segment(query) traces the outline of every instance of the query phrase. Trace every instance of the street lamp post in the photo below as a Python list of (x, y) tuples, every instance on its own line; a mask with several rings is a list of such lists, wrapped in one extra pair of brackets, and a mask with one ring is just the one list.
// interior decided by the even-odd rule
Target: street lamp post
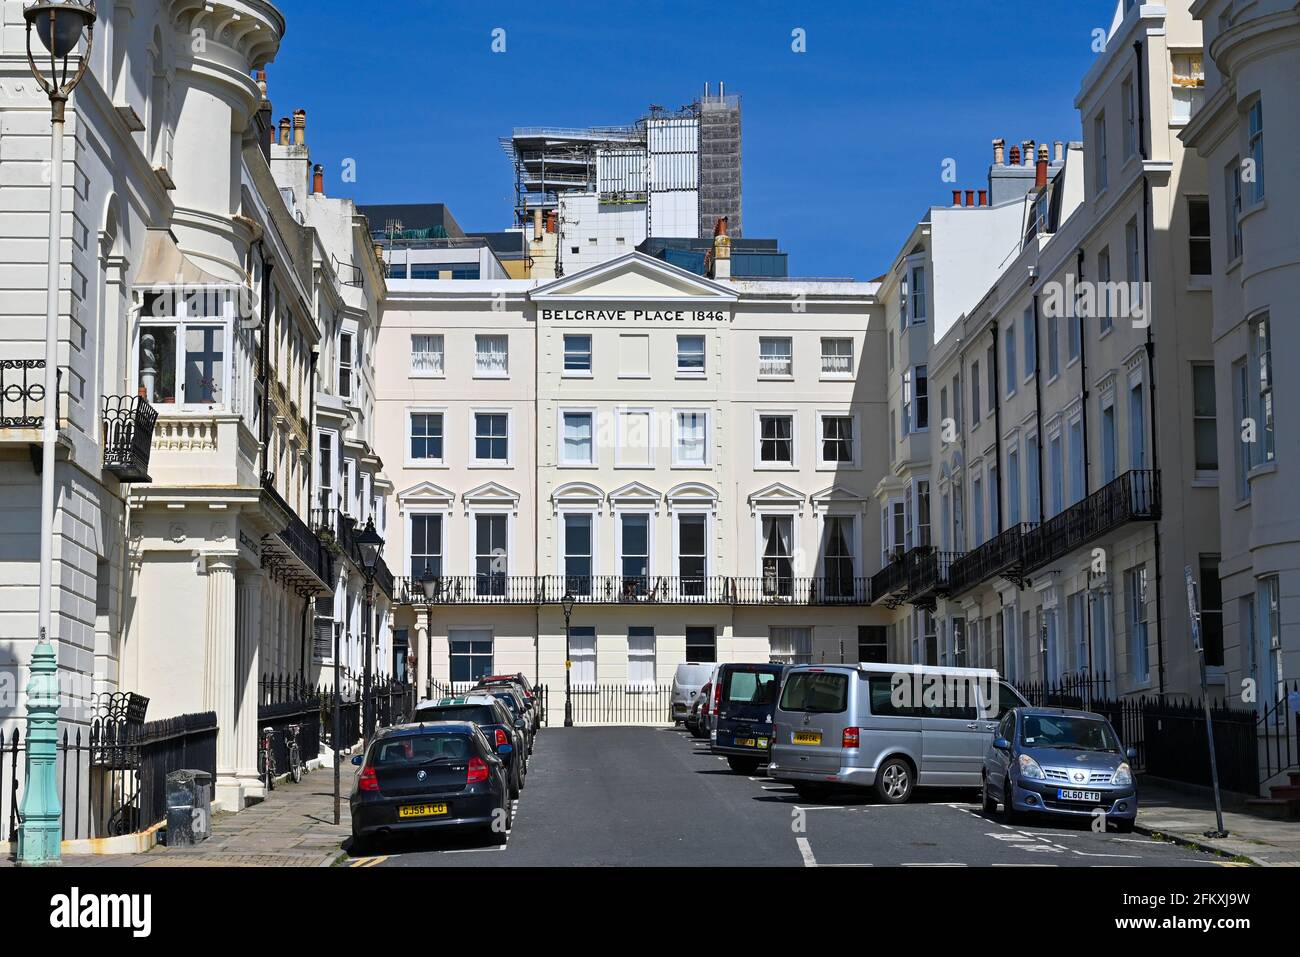
[(371, 519), (364, 530), (356, 539), (366, 583), (363, 631), (364, 647), (363, 670), (363, 740), (367, 746), (374, 732), (374, 710), (371, 698), (372, 674), (372, 645), (373, 585), (376, 570), (384, 545), (384, 540), (377, 532)]
[[(58, 701), (57, 660), (51, 642), (51, 620), (55, 458), (58, 429), (58, 302), (62, 200), (63, 145), (66, 102), (88, 67), (96, 13), (93, 0), (63, 0), (59, 2), (37, 2), (24, 9), (29, 67), (50, 101), (52, 125), (51, 140), (51, 180), (48, 245), (43, 437), (38, 615), (38, 643), (33, 655), (27, 694), (27, 737), (26, 778), (21, 811), (17, 864), (25, 866), (57, 865), (61, 859), (61, 808), (56, 785)], [(33, 53), (31, 38), (33, 27), (49, 56), (49, 77), (42, 72)], [(86, 34), (85, 50), (70, 77), (70, 58)]]
[(571, 592), (567, 591), (562, 599), (562, 606), (565, 619), (565, 708), (564, 727), (573, 727), (571, 687), (571, 654), (570, 650), (571, 628), (571, 615), (575, 601)]
[(426, 679), (426, 693), (432, 695), (432, 656), (431, 651), (432, 641), (430, 633), (431, 621), (431, 607), (439, 591), (440, 579), (434, 575), (432, 567), (426, 564), (420, 579), (420, 585), (426, 604), (425, 648), (423, 652), (426, 659), (425, 663)]

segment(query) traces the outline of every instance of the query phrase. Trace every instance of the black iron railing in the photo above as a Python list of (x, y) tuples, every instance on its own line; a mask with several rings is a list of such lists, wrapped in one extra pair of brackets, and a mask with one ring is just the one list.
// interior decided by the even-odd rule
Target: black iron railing
[(1025, 552), (1026, 536), (1036, 527), (1036, 523), (1021, 523), (1010, 527), (976, 548), (961, 555), (952, 565), (949, 594), (953, 596), (959, 595), (999, 574), (1014, 577), (1024, 569), (1026, 561)]
[[(47, 407), (44, 380), (46, 364), (45, 359), (2, 359), (0, 363), (0, 429), (43, 429)], [(61, 382), (61, 369), (56, 378)]]
[(948, 593), (952, 565), (960, 558), (962, 553), (939, 550), (933, 546), (919, 546), (902, 553), (896, 553), (886, 565), (870, 579), (870, 591), (873, 601), (883, 601), (892, 607), (903, 601), (926, 603), (938, 595)]
[(567, 594), (580, 604), (854, 605), (870, 604), (871, 584), (866, 577), (798, 577), (777, 575), (764, 577), (705, 576), (701, 577), (596, 575), (592, 576), (514, 576), (486, 574), (476, 575), (439, 576), (426, 581), (418, 577), (404, 577), (396, 580), (396, 601), (405, 604), (522, 604), (535, 605), (560, 603)]
[[(340, 509), (311, 509), (311, 527), (324, 542), (334, 544), (340, 553), (348, 558), (358, 570), (363, 568), (360, 548), (356, 541), (358, 536), (357, 520)], [(374, 578), (375, 583), (390, 600), (394, 597), (396, 584), (392, 572), (381, 556), (377, 561)]]
[[(264, 473), (261, 482), (262, 495), (282, 513), (287, 524), (273, 536), (263, 536), (263, 563), (272, 566), (272, 571), (305, 593), (319, 593), (331, 589), (333, 580), (333, 558), (330, 550), (284, 499), (275, 487), (273, 473)], [(281, 551), (288, 551), (304, 568), (296, 568), (281, 560)]]
[(102, 423), (104, 453), (103, 467), (125, 482), (144, 483), (151, 481), (148, 472), (153, 434), (158, 415), (156, 409), (141, 396), (104, 396)]
[(671, 685), (644, 684), (573, 684), (571, 691), (573, 721), (575, 725), (631, 725), (664, 724), (670, 722)]
[[(164, 819), (166, 774), (179, 769), (199, 769), (215, 775), (217, 723), (215, 713), (206, 712), (141, 724), (97, 717), (87, 726), (63, 730), (57, 745), (59, 760), (58, 780), (62, 833), (65, 840), (103, 838), (142, 831)], [(27, 744), (16, 727), (0, 740), (0, 839), (16, 840)]]
[(1124, 473), (1086, 498), (1044, 522), (1026, 534), (1024, 542), (1025, 571), (1032, 571), (1060, 558), (1128, 522), (1159, 520), (1161, 513), (1161, 498), (1158, 472), (1151, 470), (1132, 470)]

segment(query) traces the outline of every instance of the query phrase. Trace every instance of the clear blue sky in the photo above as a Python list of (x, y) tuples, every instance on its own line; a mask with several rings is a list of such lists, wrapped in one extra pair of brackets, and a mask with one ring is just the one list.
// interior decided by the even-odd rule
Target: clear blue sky
[[(927, 205), (950, 202), (952, 188), (984, 185), (993, 138), (1047, 140), (1080, 138), (1074, 95), (1092, 59), (1091, 30), (1110, 26), (1113, 0), (969, 0), (824, 2), (811, 4), (693, 0), (587, 3), (564, 0), (467, 3), (423, 0), (277, 0), (290, 25), (278, 58), (268, 69), (275, 119), (306, 108), (313, 159), (326, 167), (326, 191), (362, 202), (446, 202), (466, 230), (499, 230), (509, 225), (514, 178), (497, 141), (515, 126), (615, 124), (633, 121), (652, 103), (672, 109), (689, 102), (707, 82), (743, 95), (743, 230), (748, 237), (778, 238), (790, 255), (791, 275), (869, 278), (882, 273)], [(949, 156), (957, 161), (957, 184), (941, 181), (941, 163)], [(792, 30), (806, 30), (806, 53), (792, 53)], [(342, 183), (343, 159), (356, 160), (357, 182)], [(493, 29), (505, 29), (506, 53), (491, 52)]]

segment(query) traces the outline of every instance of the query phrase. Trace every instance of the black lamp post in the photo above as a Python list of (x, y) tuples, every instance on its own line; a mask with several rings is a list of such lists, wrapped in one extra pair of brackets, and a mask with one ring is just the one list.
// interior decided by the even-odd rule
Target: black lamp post
[(384, 540), (377, 532), (371, 519), (364, 530), (356, 539), (366, 583), (363, 630), (364, 647), (363, 668), (363, 739), (368, 744), (373, 734), (375, 714), (371, 693), (372, 679), (372, 653), (371, 620), (373, 613), (373, 585), (375, 573), (384, 547)]
[[(421, 589), (427, 605), (431, 606), (439, 591), (441, 581), (439, 577), (434, 574), (431, 566), (426, 564), (422, 575), (419, 580)], [(428, 631), (431, 626), (430, 613), (426, 609), (425, 649), (423, 653), (427, 659), (425, 664), (426, 678), (426, 693), (431, 693), (432, 680), (432, 659), (431, 650), (432, 642)]]
[(570, 676), (571, 670), (570, 644), (571, 634), (570, 622), (575, 600), (570, 591), (567, 590), (562, 599), (562, 606), (565, 619), (565, 710), (564, 727), (573, 727), (571, 688)]

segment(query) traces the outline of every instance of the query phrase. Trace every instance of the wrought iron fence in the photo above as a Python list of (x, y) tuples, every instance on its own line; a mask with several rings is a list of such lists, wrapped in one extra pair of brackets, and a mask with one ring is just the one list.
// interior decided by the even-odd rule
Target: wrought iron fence
[[(59, 794), (63, 840), (112, 837), (144, 830), (165, 818), (165, 778), (170, 771), (197, 768), (215, 775), (217, 726), (215, 712), (184, 715), (140, 725), (126, 721), (97, 717), (87, 726), (64, 729), (57, 744)], [(18, 727), (0, 736), (0, 822), (5, 840), (16, 840), (21, 808), (22, 781), (26, 771), (26, 744)]]
[[(47, 408), (44, 380), (46, 364), (45, 359), (2, 359), (0, 363), (0, 429), (42, 429)], [(61, 381), (61, 369), (58, 374)]]
[(1300, 694), (1300, 682), (1292, 682), (1289, 689), (1284, 682), (1278, 690), (1276, 700), (1263, 708), (1257, 727), (1261, 756), (1260, 781), (1262, 785), (1287, 771), (1300, 766), (1300, 710), (1294, 707), (1291, 696)]
[[(668, 723), (672, 685), (600, 684), (573, 685), (571, 693), (572, 716), (575, 725), (654, 725)], [(562, 723), (564, 713), (562, 708), (557, 716)]]

